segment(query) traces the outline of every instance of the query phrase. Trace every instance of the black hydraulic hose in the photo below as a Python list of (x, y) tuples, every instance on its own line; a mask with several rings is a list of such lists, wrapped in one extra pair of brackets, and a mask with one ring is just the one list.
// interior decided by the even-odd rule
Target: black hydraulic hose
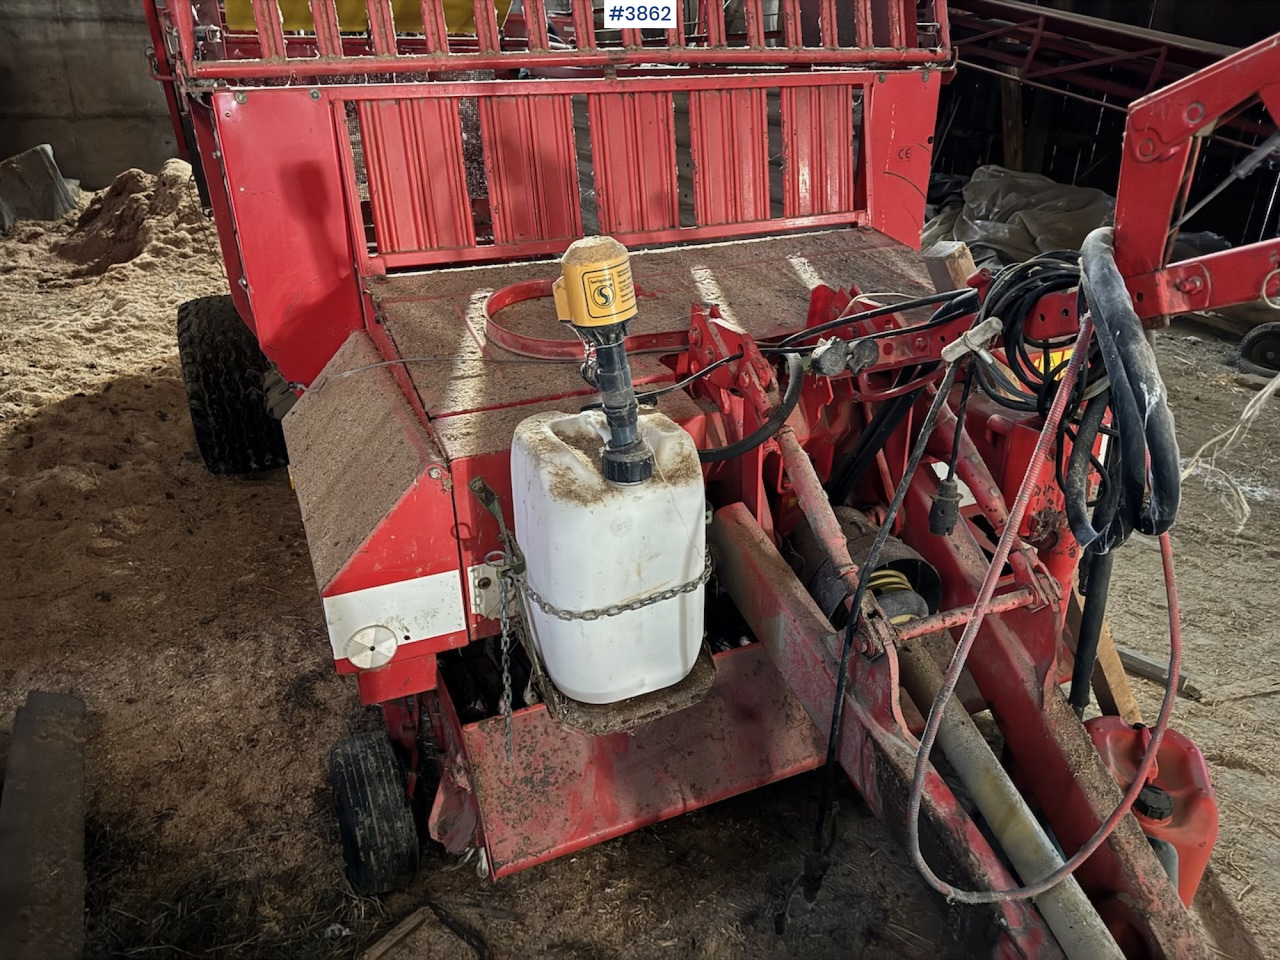
[(904, 420), (908, 412), (913, 408), (924, 388), (921, 387), (880, 404), (871, 420), (860, 434), (853, 448), (834, 469), (827, 485), (829, 499), (834, 504), (843, 504), (864, 472), (874, 461), (876, 455), (884, 446), (888, 439)]
[(1069, 697), (1069, 701), (1077, 716), (1082, 718), (1090, 699), (1091, 680), (1097, 656), (1098, 647), (1107, 604), (1115, 552), (1110, 551), (1091, 555), (1085, 590), (1085, 601), (1079, 624)]
[(1122, 487), (1120, 478), (1121, 456), (1119, 447), (1113, 442), (1108, 448), (1105, 464), (1100, 472), (1104, 480), (1092, 518), (1087, 514), (1090, 470), (1096, 463), (1093, 454), (1093, 447), (1110, 404), (1110, 392), (1103, 392), (1087, 403), (1077, 429), (1062, 486), (1068, 523), (1074, 537), (1094, 554), (1104, 553), (1123, 543), (1132, 531), (1131, 511), (1121, 509)]
[(798, 404), (803, 387), (803, 361), (799, 354), (790, 353), (786, 355), (788, 381), (781, 401), (765, 422), (749, 435), (725, 446), (697, 451), (701, 463), (718, 463), (741, 455), (764, 443), (778, 431)]
[(876, 568), (879, 555), (891, 533), (895, 519), (901, 508), (941, 410), (946, 405), (958, 371), (958, 361), (948, 365), (942, 381), (920, 427), (920, 431), (884, 519), (865, 558), (859, 558), (859, 576), (844, 632), (825, 761), (819, 813), (815, 829), (813, 850), (806, 857), (803, 879), (803, 893), (807, 902), (815, 901), (830, 862), (827, 854), (824, 834), (831, 803), (841, 725), (851, 657), (859, 624), (863, 600), (872, 574)]
[(1084, 292), (1097, 328), (1097, 339), (1111, 383), (1111, 400), (1122, 457), (1121, 484), (1133, 527), (1146, 535), (1160, 535), (1171, 527), (1180, 501), (1180, 463), (1173, 418), (1167, 404), (1167, 394), (1153, 351), (1132, 304), (1126, 285), (1114, 261), (1113, 228), (1098, 228), (1086, 237), (1081, 252)]
[[(831, 321), (794, 333), (771, 345), (774, 349), (787, 347), (801, 340), (860, 321), (888, 315), (906, 310), (942, 303), (946, 303), (971, 295), (976, 304), (977, 292), (970, 287), (942, 292), (838, 317)], [(888, 331), (885, 335), (908, 332), (913, 328), (904, 328)]]

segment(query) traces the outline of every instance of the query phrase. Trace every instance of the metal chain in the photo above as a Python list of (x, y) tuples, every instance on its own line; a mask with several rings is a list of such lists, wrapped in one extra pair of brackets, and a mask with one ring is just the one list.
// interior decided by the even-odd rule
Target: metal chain
[(528, 584), (523, 575), (511, 574), (510, 578), (524, 595), (546, 614), (562, 621), (593, 621), (634, 611), (693, 592), (708, 582), (712, 572), (712, 554), (707, 551), (704, 569), (698, 577), (678, 586), (670, 588), (624, 603), (580, 611), (572, 611), (559, 608), (550, 603)]
[(510, 662), (511, 633), (508, 591), (515, 575), (510, 572), (505, 554), (496, 551), (485, 557), (485, 561), (498, 569), (500, 640), (502, 681), (502, 700), (501, 707), (504, 723), (504, 737), (506, 757), (509, 763), (513, 758), (512, 707), (512, 688)]

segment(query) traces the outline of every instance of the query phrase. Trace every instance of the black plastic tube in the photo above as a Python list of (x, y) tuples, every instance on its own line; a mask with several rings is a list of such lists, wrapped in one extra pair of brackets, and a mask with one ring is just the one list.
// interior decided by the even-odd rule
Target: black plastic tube
[(1085, 591), (1085, 600), (1078, 631), (1069, 700), (1078, 717), (1082, 718), (1090, 700), (1091, 680), (1097, 656), (1099, 641), (1107, 604), (1115, 552), (1109, 551), (1091, 556)]
[(716, 463), (728, 460), (750, 451), (766, 441), (778, 431), (798, 404), (803, 387), (803, 361), (799, 354), (790, 353), (786, 355), (788, 380), (782, 400), (765, 422), (749, 435), (726, 446), (697, 451), (701, 463)]
[(1153, 351), (1132, 304), (1127, 287), (1115, 262), (1111, 228), (1100, 228), (1088, 234), (1080, 251), (1085, 295), (1094, 318), (1098, 342), (1111, 383), (1111, 405), (1115, 414), (1122, 459), (1121, 482), (1133, 527), (1146, 535), (1159, 535), (1171, 527), (1180, 501), (1180, 462), (1173, 418), (1167, 404), (1167, 394)]

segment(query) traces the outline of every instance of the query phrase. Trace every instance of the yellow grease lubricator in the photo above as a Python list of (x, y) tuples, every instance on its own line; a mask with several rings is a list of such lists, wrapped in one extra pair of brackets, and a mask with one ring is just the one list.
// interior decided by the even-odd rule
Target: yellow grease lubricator
[(653, 476), (654, 453), (637, 429), (638, 407), (625, 350), (627, 323), (637, 315), (636, 296), (627, 249), (612, 237), (596, 236), (574, 241), (562, 258), (562, 275), (552, 287), (559, 319), (572, 325), (580, 337), (594, 348), (595, 362), (583, 371), (600, 391), (610, 437), (603, 453), (602, 467), (605, 478), (615, 483), (641, 483)]

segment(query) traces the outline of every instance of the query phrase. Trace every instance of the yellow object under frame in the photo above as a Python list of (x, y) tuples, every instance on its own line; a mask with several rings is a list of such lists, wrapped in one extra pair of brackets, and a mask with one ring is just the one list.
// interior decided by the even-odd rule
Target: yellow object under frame
[[(447, 31), (451, 34), (472, 34), (476, 32), (474, 12), (471, 0), (440, 0), (443, 4)], [(368, 13), (363, 0), (335, 0), (340, 31), (346, 33), (364, 33), (368, 28)], [(314, 31), (314, 23), (308, 0), (278, 0), (285, 31)], [(423, 33), (423, 22), (419, 0), (392, 0), (392, 11), (396, 33)], [(257, 29), (251, 0), (225, 0), (224, 7), (227, 29), (239, 32), (252, 32)], [(513, 0), (496, 0), (495, 4), (497, 24), (503, 25)]]

